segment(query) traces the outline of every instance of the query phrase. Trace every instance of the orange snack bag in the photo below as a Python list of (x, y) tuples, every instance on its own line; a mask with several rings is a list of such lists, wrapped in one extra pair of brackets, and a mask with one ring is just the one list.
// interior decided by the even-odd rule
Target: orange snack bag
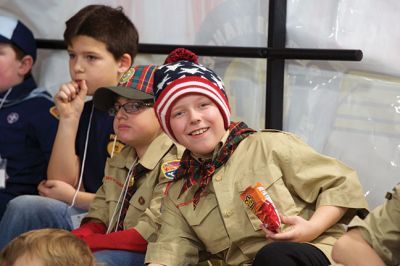
[(244, 191), (240, 194), (240, 197), (244, 202), (269, 230), (273, 232), (278, 232), (281, 222), (277, 210), (270, 197), (261, 183), (257, 182), (254, 188), (250, 186)]

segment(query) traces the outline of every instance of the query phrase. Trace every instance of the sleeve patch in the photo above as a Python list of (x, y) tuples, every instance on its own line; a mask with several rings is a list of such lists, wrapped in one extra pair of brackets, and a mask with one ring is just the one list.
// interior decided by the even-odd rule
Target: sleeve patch
[(162, 164), (161, 169), (162, 172), (167, 179), (173, 180), (175, 176), (175, 174), (180, 165), (180, 160), (174, 160), (172, 161), (166, 162)]
[(56, 107), (57, 106), (53, 106), (49, 109), (49, 113), (54, 117), (59, 120), (60, 116), (59, 117), (59, 113)]

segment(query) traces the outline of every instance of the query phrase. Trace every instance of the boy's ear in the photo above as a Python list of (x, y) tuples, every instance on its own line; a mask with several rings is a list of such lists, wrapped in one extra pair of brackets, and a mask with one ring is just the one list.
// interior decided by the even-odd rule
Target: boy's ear
[(119, 69), (120, 73), (125, 73), (130, 68), (132, 63), (132, 59), (131, 57), (128, 53), (124, 53), (119, 60)]
[(32, 68), (33, 64), (33, 60), (32, 56), (28, 55), (25, 55), (20, 61), (21, 63), (18, 72), (19, 75), (24, 76), (30, 72)]

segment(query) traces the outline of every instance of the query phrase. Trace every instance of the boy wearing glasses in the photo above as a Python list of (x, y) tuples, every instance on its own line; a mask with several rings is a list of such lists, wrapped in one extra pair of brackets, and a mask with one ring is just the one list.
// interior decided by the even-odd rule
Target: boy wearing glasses
[(155, 233), (158, 228), (161, 200), (167, 185), (173, 178), (176, 170), (179, 166), (180, 156), (183, 150), (174, 144), (170, 138), (163, 133), (153, 107), (153, 95), (152, 91), (153, 75), (156, 67), (148, 65), (132, 67), (125, 73), (117, 87), (106, 87), (98, 89), (95, 93), (93, 98), (95, 107), (101, 110), (108, 111), (114, 118), (113, 127), (118, 139), (127, 145), (117, 156), (107, 159), (103, 183), (90, 206), (88, 215), (84, 218), (80, 227), (72, 232), (86, 242), (94, 253), (97, 261), (109, 265), (143, 265), (147, 242), (155, 238)]

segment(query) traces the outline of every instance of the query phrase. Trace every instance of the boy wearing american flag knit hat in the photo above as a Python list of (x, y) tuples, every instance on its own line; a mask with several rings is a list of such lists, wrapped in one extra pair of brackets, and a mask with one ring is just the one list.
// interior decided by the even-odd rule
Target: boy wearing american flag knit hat
[[(164, 65), (156, 70), (153, 88), (155, 97), (154, 107), (162, 128), (168, 135), (186, 148), (173, 181), (163, 201), (161, 218), (162, 222), (157, 241), (148, 244), (145, 262), (154, 265), (197, 265), (201, 259), (218, 259), (229, 265), (331, 265), (330, 255), (333, 244), (343, 232), (343, 224), (358, 210), (367, 206), (356, 172), (335, 159), (319, 154), (292, 134), (273, 130), (257, 132), (242, 122), (230, 122), (230, 109), (223, 82), (215, 72), (199, 64), (195, 55), (183, 48), (172, 52)], [(266, 220), (282, 223), (278, 229), (270, 227), (268, 222), (264, 224), (241, 198), (241, 193), (257, 186), (273, 208), (265, 209)]]
[(154, 107), (159, 117), (160, 123), (165, 131), (171, 138), (175, 139), (174, 135), (170, 128), (169, 121), (172, 107), (180, 98), (190, 94), (203, 95), (211, 99), (216, 105), (223, 116), (225, 129), (228, 129), (230, 122), (231, 109), (226, 95), (223, 82), (215, 72), (199, 64), (197, 60), (197, 55), (187, 50), (182, 49), (178, 49), (165, 60), (169, 63), (175, 57), (181, 54), (186, 59), (190, 59), (194, 61), (185, 60), (160, 66), (156, 72), (154, 77), (156, 86), (154, 86), (155, 103)]

